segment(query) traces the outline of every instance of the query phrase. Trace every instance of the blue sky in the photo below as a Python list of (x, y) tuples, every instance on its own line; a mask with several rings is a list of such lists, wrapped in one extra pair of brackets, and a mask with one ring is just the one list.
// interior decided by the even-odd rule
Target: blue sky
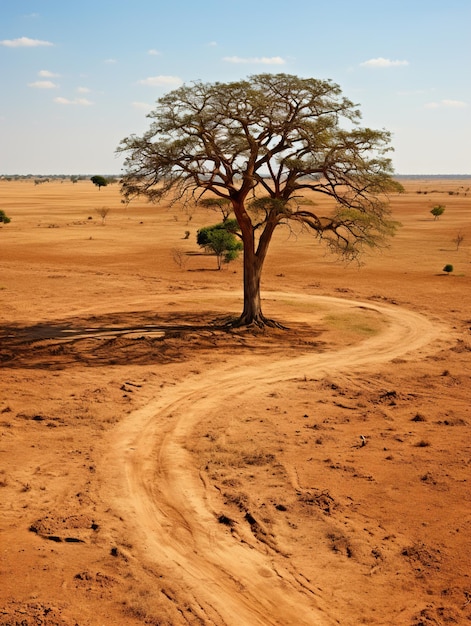
[(205, 0), (82, 0), (78, 3), (65, 0), (0, 0), (0, 174), (120, 174), (122, 161), (114, 153), (121, 139), (131, 134), (142, 134), (150, 125), (146, 116), (160, 96), (183, 83), (237, 80), (253, 74), (282, 72), (303, 77), (328, 78), (339, 84), (345, 96), (358, 103), (363, 115), (362, 125), (392, 131), (395, 169), (398, 174), (471, 174), (471, 0), (296, 0), (239, 0), (232, 2)]

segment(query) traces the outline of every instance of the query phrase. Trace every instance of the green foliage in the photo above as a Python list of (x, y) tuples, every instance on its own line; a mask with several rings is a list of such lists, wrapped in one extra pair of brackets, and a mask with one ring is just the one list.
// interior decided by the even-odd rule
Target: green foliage
[(97, 175), (95, 175), (90, 178), (91, 182), (101, 190), (101, 187), (104, 187), (108, 185), (108, 181), (105, 177)]
[(443, 269), (443, 271), (447, 273), (449, 275), (454, 269), (452, 264), (446, 264)]
[(440, 216), (444, 213), (445, 209), (445, 206), (443, 205), (437, 205), (433, 207), (430, 212), (434, 217), (435, 220), (438, 220)]
[(11, 220), (12, 219), (8, 217), (3, 210), (0, 210), (0, 223), (8, 224)]
[[(357, 105), (343, 95), (339, 86), (332, 81), (281, 74), (255, 74), (242, 81), (206, 83), (197, 81), (170, 92), (159, 99), (155, 110), (150, 113), (151, 127), (141, 136), (131, 135), (123, 140), (118, 149), (125, 157), (121, 189), (126, 202), (141, 194), (154, 203), (168, 195), (187, 205), (194, 202), (222, 212), (224, 221), (233, 213), (239, 226), (244, 246), (244, 309), (240, 323), (263, 323), (260, 307), (260, 275), (274, 231), (278, 226), (290, 223), (311, 231), (335, 253), (348, 261), (359, 259), (365, 249), (385, 246), (399, 224), (390, 219), (389, 194), (403, 192), (402, 186), (393, 178), (393, 167), (389, 157), (391, 136), (390, 132), (360, 126), (361, 115)], [(300, 200), (315, 194), (331, 199), (330, 209), (321, 209), (315, 203)]]
[(228, 263), (236, 259), (239, 253), (244, 248), (241, 240), (236, 237), (235, 233), (239, 230), (238, 225), (236, 220), (226, 220), (228, 221), (211, 226), (201, 228), (197, 232), (197, 243), (207, 251), (216, 255), (218, 269), (221, 269), (223, 263)]

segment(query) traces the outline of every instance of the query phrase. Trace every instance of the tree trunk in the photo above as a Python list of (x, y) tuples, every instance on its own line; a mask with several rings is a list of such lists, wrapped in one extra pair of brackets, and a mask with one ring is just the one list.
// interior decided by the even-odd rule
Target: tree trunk
[(246, 253), (244, 249), (244, 304), (243, 311), (237, 323), (238, 326), (250, 325), (253, 324), (262, 326), (267, 322), (262, 314), (260, 290), (260, 283), (262, 266), (254, 253)]
[(256, 250), (255, 243), (255, 237), (253, 225), (243, 206), (234, 209), (241, 230), (244, 247), (243, 257), (244, 277), (244, 305), (242, 314), (232, 325), (236, 327), (255, 325), (261, 327), (266, 325), (283, 328), (283, 326), (265, 317), (262, 312), (260, 290), (262, 269), (272, 235), (277, 223), (276, 218), (269, 219), (262, 233)]

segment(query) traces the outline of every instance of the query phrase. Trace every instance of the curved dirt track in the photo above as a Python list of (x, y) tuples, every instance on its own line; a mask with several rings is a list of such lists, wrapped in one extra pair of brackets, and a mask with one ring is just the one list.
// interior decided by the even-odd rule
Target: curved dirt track
[[(210, 411), (220, 410), (223, 415), (225, 405), (248, 391), (306, 375), (319, 378), (334, 372), (359, 371), (424, 348), (441, 335), (442, 329), (421, 315), (395, 306), (373, 304), (344, 299), (290, 294), (291, 299), (307, 304), (332, 306), (336, 311), (350, 311), (359, 307), (375, 312), (388, 322), (385, 330), (378, 335), (347, 348), (333, 352), (304, 354), (287, 358), (277, 348), (271, 356), (246, 356), (195, 375), (173, 386), (162, 389), (160, 396), (141, 409), (130, 414), (116, 429), (102, 466), (103, 477), (113, 496), (112, 506), (123, 519), (130, 520), (128, 530), (140, 547), (138, 559), (150, 568), (157, 563), (171, 578), (177, 604), (179, 591), (202, 623), (220, 626), (297, 625), (330, 625), (338, 622), (329, 616), (329, 607), (317, 591), (316, 586), (291, 568), (289, 559), (261, 543), (243, 540), (219, 522), (212, 504), (217, 492), (204, 482), (186, 447), (194, 427)], [(189, 623), (182, 610), (182, 624)]]

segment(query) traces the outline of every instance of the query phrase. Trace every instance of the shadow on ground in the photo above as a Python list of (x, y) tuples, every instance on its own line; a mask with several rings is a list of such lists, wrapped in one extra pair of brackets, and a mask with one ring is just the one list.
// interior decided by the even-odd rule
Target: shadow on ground
[(176, 311), (171, 313), (157, 314), (153, 312), (116, 313), (84, 318), (77, 317), (25, 326), (17, 324), (6, 325), (0, 328), (0, 368), (63, 369), (72, 365), (98, 366), (164, 363), (187, 360), (196, 351), (207, 351), (217, 348), (229, 350), (246, 349), (266, 351), (284, 345), (288, 348), (303, 345), (320, 347), (320, 343), (313, 340), (320, 332), (307, 327), (288, 330), (248, 328), (236, 329), (227, 326), (232, 319), (213, 312), (193, 314)]

